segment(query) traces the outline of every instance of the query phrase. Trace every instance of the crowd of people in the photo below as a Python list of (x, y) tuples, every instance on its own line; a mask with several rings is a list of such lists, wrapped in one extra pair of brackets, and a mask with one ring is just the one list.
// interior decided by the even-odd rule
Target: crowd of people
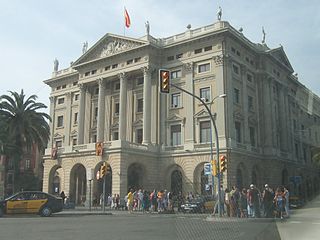
[[(267, 183), (261, 191), (255, 186), (251, 184), (248, 189), (244, 188), (240, 189), (235, 186), (230, 189), (224, 189), (221, 185), (220, 192), (220, 207), (222, 214), (229, 217), (250, 218), (255, 218), (264, 217), (269, 218), (274, 217), (278, 217), (282, 219), (285, 217), (289, 217), (289, 192), (287, 188), (280, 186), (273, 190)], [(141, 189), (136, 190), (130, 189), (127, 195), (122, 198), (120, 198), (119, 194), (109, 195), (106, 198), (106, 206), (112, 209), (119, 210), (126, 210), (131, 213), (135, 211), (165, 213), (174, 212), (174, 205), (179, 212), (181, 209), (181, 205), (191, 200), (196, 197), (189, 191), (184, 197), (181, 192), (176, 194), (166, 190), (158, 190), (149, 191)], [(214, 216), (218, 211), (218, 191), (215, 197), (215, 205), (213, 211)], [(103, 197), (100, 197), (100, 205), (102, 205)]]
[[(261, 191), (255, 186), (252, 183), (248, 189), (244, 188), (240, 190), (235, 185), (231, 190), (227, 189), (224, 190), (221, 185), (220, 192), (220, 207), (222, 214), (231, 217), (237, 217), (244, 218), (248, 217), (255, 218), (264, 217), (269, 218), (274, 217), (278, 217), (282, 219), (285, 217), (289, 217), (289, 193), (288, 189), (282, 186), (277, 187), (274, 191), (268, 184), (265, 184), (264, 189)], [(217, 201), (214, 208), (214, 216), (218, 211), (218, 201)], [(218, 199), (218, 192), (215, 197)]]

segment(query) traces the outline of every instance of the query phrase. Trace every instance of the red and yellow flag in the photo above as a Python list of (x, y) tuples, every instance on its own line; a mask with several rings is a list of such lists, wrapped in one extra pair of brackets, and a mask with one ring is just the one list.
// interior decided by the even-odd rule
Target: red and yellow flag
[(125, 25), (128, 29), (130, 27), (131, 23), (129, 15), (126, 9), (126, 7), (124, 12), (125, 20)]

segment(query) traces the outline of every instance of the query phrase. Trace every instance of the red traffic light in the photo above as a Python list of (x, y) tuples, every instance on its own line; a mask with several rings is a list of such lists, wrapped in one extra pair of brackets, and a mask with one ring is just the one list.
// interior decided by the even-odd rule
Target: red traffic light
[(160, 88), (160, 92), (163, 93), (169, 93), (170, 79), (170, 71), (168, 70), (160, 69), (159, 72)]

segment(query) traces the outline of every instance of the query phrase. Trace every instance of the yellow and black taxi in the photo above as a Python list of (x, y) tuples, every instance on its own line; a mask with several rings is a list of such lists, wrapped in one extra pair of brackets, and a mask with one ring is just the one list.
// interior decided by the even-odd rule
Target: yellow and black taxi
[(38, 191), (26, 191), (24, 192), (20, 192), (13, 195), (0, 202), (0, 217), (5, 214), (30, 214), (28, 213), (38, 214), (45, 217), (51, 216), (51, 214), (62, 211), (63, 207), (63, 203), (62, 198), (54, 196), (50, 194)]

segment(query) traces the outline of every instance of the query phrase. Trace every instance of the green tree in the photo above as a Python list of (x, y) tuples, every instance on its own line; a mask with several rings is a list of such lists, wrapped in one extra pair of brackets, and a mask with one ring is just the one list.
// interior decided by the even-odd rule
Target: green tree
[(36, 102), (37, 96), (33, 95), (26, 97), (22, 89), (20, 93), (9, 91), (10, 95), (4, 95), (0, 96), (0, 154), (3, 154), (13, 160), (17, 180), (24, 183), (23, 179), (18, 179), (20, 167), (19, 167), (24, 155), (29, 154), (33, 146), (36, 145), (39, 151), (43, 152), (49, 140), (50, 132), (48, 121), (51, 121), (50, 116), (48, 114), (38, 111), (48, 107), (42, 103)]

